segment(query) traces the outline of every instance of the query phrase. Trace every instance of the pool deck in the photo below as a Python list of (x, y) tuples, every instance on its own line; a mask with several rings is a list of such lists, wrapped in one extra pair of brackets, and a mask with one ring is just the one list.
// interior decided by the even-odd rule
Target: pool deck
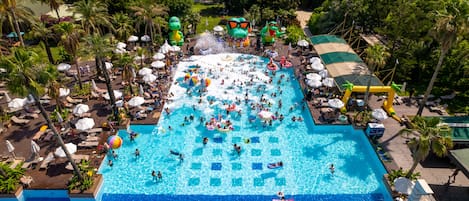
[[(454, 172), (454, 167), (450, 164), (448, 159), (438, 159), (433, 156), (418, 165), (416, 171), (421, 173), (421, 177), (427, 181), (435, 192), (435, 198), (440, 201), (465, 201), (469, 200), (469, 179), (461, 173), (456, 176), (456, 182), (448, 184), (448, 177)], [(392, 163), (385, 163), (387, 169), (396, 169), (401, 166), (404, 169), (409, 169), (412, 164), (412, 159), (411, 154), (405, 142), (405, 139), (396, 134), (403, 127), (391, 117), (383, 121), (386, 128), (385, 134), (380, 140), (381, 144), (390, 154), (393, 159)], [(30, 155), (30, 141), (34, 135), (44, 123), (41, 117), (32, 120), (29, 124), (24, 126), (12, 125), (7, 131), (0, 134), (0, 153), (4, 156), (10, 156), (4, 144), (5, 140), (9, 140), (14, 144), (16, 148), (15, 152), (17, 156), (28, 158)], [(66, 188), (66, 183), (73, 173), (65, 168), (66, 162), (62, 159), (57, 159), (47, 170), (29, 169), (25, 173), (34, 177), (34, 181), (31, 185), (30, 189), (61, 189)], [(102, 100), (91, 100), (86, 103), (90, 106), (92, 117), (96, 122), (96, 127), (107, 121), (106, 118), (109, 113), (109, 109), (103, 109), (108, 105)], [(398, 116), (407, 115), (415, 115), (417, 110), (416, 104), (402, 104), (394, 106)], [(155, 124), (158, 120), (162, 108), (159, 108), (153, 112), (145, 120), (132, 121), (132, 124)], [(294, 63), (296, 75), (301, 77), (306, 67), (300, 64), (300, 57), (294, 49), (290, 62)], [(318, 126), (330, 123), (319, 120), (320, 113), (320, 109), (315, 107), (309, 100), (308, 107), (312, 114), (315, 122)], [(92, 160), (91, 165), (98, 167), (102, 160), (97, 154), (92, 153), (97, 149), (88, 149), (86, 150), (80, 150), (79, 153), (90, 155)], [(47, 152), (52, 151), (58, 146), (53, 143), (48, 143), (44, 142), (39, 144), (41, 148), (40, 156), (45, 156)], [(371, 108), (381, 108), (382, 102), (375, 96), (371, 96), (370, 103)], [(120, 81), (120, 75), (113, 82), (113, 89), (121, 89)], [(279, 55), (286, 55), (287, 49), (287, 45), (282, 45), (276, 49), (279, 49)], [(246, 53), (256, 54), (253, 48), (242, 48), (239, 52)], [(426, 116), (438, 116), (440, 115), (425, 109), (423, 115)], [(110, 133), (106, 132), (99, 134), (102, 143)], [(49, 112), (53, 111), (55, 103), (45, 106)], [(105, 88), (104, 83), (97, 83), (99, 88)], [(2, 106), (6, 107), (6, 103), (3, 98), (0, 102)], [(194, 45), (194, 41), (181, 48), (185, 50), (187, 45)], [(335, 120), (332, 124), (345, 124)], [(85, 76), (83, 80), (89, 80), (91, 76)], [(301, 87), (305, 87), (304, 82), (300, 81)], [(90, 62), (91, 66), (95, 62)]]

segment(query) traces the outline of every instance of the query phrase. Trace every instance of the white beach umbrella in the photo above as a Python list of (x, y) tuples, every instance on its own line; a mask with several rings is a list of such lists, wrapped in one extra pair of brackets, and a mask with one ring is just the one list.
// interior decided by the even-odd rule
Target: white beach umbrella
[(131, 69), (132, 75), (133, 78), (137, 77), (136, 73), (135, 68), (132, 67)]
[(40, 146), (33, 140), (31, 140), (31, 152), (35, 155), (39, 154), (40, 150)]
[(148, 68), (144, 67), (145, 68), (140, 69), (138, 72), (139, 75), (143, 76), (149, 74), (153, 73), (152, 72), (152, 70)]
[(7, 141), (6, 139), (6, 144), (8, 152), (12, 154), (14, 158), (16, 158), (15, 151), (14, 153), (15, 148), (8, 139)]
[(145, 56), (135, 56), (134, 59), (134, 61), (140, 61), (141, 59), (145, 59)]
[(11, 102), (12, 100), (9, 95), (8, 92), (5, 92), (4, 95), (6, 102)]
[(155, 82), (157, 78), (155, 75), (151, 74), (147, 74), (142, 78), (144, 82), (149, 83)]
[(121, 49), (117, 48), (113, 51), (117, 54), (123, 54), (127, 52), (125, 49)]
[(109, 62), (105, 62), (105, 68), (108, 70), (112, 68), (113, 66), (113, 64)]
[[(77, 149), (77, 145), (76, 145), (72, 143), (68, 143), (64, 145), (66, 146), (65, 147), (69, 153), (69, 154), (73, 154), (76, 153)], [(66, 157), (65, 151), (61, 148), (63, 147), (59, 147), (55, 150), (54, 154), (55, 156), (60, 157)]]
[(116, 101), (116, 106), (119, 107), (123, 107), (124, 103), (124, 101), (123, 100), (120, 100)]
[(394, 186), (396, 191), (403, 194), (410, 195), (414, 187), (415, 183), (411, 181), (411, 180), (404, 177), (399, 177), (394, 180)]
[(222, 32), (224, 30), (222, 26), (217, 25), (217, 27), (216, 25), (213, 29), (213, 31), (218, 32)]
[(122, 42), (118, 42), (116, 46), (117, 49), (125, 49), (127, 46), (127, 44)]
[(134, 97), (129, 100), (128, 104), (133, 107), (139, 106), (145, 102), (144, 98), (142, 97), (136, 96), (138, 97)]
[(309, 45), (308, 41), (307, 41), (303, 39), (301, 41), (300, 39), (297, 43), (297, 45), (301, 47), (305, 47), (309, 46)]
[(376, 110), (375, 108), (372, 112), (372, 117), (380, 121), (382, 121), (388, 118), (388, 116), (386, 112), (387, 111), (382, 110), (384, 109), (378, 108)]
[(140, 84), (139, 87), (139, 95), (143, 96), (144, 92), (143, 86)]
[(333, 87), (335, 86), (334, 79), (332, 78), (324, 78), (322, 82), (324, 86), (329, 87)]
[(160, 61), (155, 61), (151, 63), (151, 66), (154, 68), (163, 68), (166, 64), (164, 62)]
[(27, 98), (15, 98), (9, 102), (8, 105), (9, 108), (22, 108), (27, 102)]
[(128, 42), (134, 42), (138, 41), (139, 38), (136, 36), (133, 35), (128, 38)]
[[(122, 97), (123, 93), (119, 90), (113, 90), (114, 95), (115, 99), (120, 99)], [(108, 92), (106, 92), (105, 94), (104, 92), (103, 98), (107, 100), (110, 100), (110, 97)]]
[(165, 58), (165, 55), (163, 53), (159, 53), (159, 52), (155, 54), (154, 54), (152, 58), (155, 60), (161, 60)]
[(60, 71), (68, 71), (71, 67), (71, 65), (66, 63), (60, 63), (59, 65), (58, 63), (57, 70)]
[(144, 35), (139, 39), (144, 42), (149, 42), (151, 39), (149, 35)]
[(89, 129), (93, 128), (95, 124), (94, 119), (90, 118), (82, 118), (77, 121), (75, 125), (76, 129), (84, 131)]
[(317, 88), (322, 86), (322, 82), (320, 80), (316, 79), (307, 79), (306, 82), (307, 85), (314, 88)]
[(322, 78), (319, 74), (315, 73), (308, 73), (306, 76), (307, 79), (312, 80), (321, 80)]
[(92, 88), (93, 90), (97, 90), (98, 88), (94, 80), (95, 79), (91, 79), (92, 84)]
[(165, 40), (165, 43), (160, 47), (159, 52), (165, 54), (169, 52), (171, 48), (171, 45), (168, 44), (167, 40)]
[(335, 98), (333, 99), (329, 99), (328, 101), (328, 105), (333, 108), (340, 108), (344, 107), (344, 103), (339, 99)]
[(315, 62), (311, 64), (311, 69), (315, 71), (321, 71), (325, 69), (324, 65), (320, 62)]
[(60, 123), (64, 122), (63, 118), (62, 117), (62, 116), (58, 110), (56, 112), (57, 121)]
[(175, 46), (171, 46), (170, 51), (177, 52), (181, 51), (181, 48), (179, 46), (173, 45)]
[(73, 114), (78, 115), (83, 115), (81, 114), (85, 113), (89, 111), (89, 106), (85, 104), (77, 104), (73, 110)]
[(62, 97), (68, 96), (70, 93), (70, 89), (66, 88), (59, 88), (59, 96)]
[(311, 63), (315, 63), (319, 62), (320, 64), (321, 60), (319, 57), (313, 57), (309, 60), (310, 62)]
[(318, 74), (323, 78), (324, 78), (328, 77), (328, 73), (329, 74), (327, 70), (325, 69), (318, 72)]

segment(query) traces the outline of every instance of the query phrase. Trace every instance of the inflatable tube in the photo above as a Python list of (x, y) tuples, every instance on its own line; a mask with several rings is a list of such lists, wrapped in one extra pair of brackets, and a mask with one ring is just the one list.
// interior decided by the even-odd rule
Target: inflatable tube
[(272, 70), (270, 71), (274, 71), (278, 70), (278, 68), (277, 64), (273, 63), (269, 63), (271, 64), (267, 64), (267, 69)]
[(226, 133), (232, 131), (232, 128), (230, 127), (228, 128), (218, 128), (216, 129), (220, 132)]
[(282, 63), (282, 67), (287, 68), (288, 68), (292, 67), (292, 63), (288, 61), (286, 61), (283, 65)]
[(211, 131), (215, 129), (216, 128), (212, 125), (208, 125), (206, 126), (207, 130), (210, 130)]
[(269, 163), (267, 166), (267, 168), (272, 169), (280, 168), (284, 166), (281, 166), (276, 163)]
[(235, 104), (231, 104), (233, 105), (228, 106), (226, 110), (232, 112), (230, 111), (234, 111), (236, 109), (236, 105)]

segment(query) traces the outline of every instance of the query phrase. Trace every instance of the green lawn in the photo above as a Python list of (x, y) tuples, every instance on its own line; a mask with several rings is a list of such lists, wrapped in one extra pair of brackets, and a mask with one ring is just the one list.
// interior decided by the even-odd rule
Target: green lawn
[(223, 4), (194, 4), (192, 8), (194, 12), (200, 13), (201, 17), (201, 19), (196, 31), (198, 35), (206, 30), (210, 30), (209, 31), (213, 30), (213, 27), (217, 26), (223, 18), (229, 19), (230, 18), (235, 16), (224, 16), (219, 13), (224, 9)]

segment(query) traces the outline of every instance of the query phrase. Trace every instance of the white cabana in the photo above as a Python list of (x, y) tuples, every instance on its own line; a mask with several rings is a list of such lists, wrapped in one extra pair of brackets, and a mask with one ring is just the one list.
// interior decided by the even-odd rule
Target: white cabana
[(66, 63), (61, 63), (57, 65), (57, 70), (59, 71), (63, 71), (61, 72), (65, 71), (68, 71), (71, 67), (71, 65)]
[(151, 63), (151, 66), (154, 68), (163, 68), (166, 64), (164, 62), (160, 61), (155, 61)]
[(22, 108), (27, 102), (27, 98), (15, 98), (9, 102), (8, 105), (9, 108)]
[[(115, 99), (120, 99), (122, 97), (123, 93), (119, 90), (113, 90), (114, 95)], [(110, 96), (108, 92), (106, 92), (103, 94), (103, 98), (107, 100), (110, 100)]]
[(159, 53), (159, 52), (155, 54), (154, 54), (152, 58), (154, 59), (152, 60), (161, 60), (165, 58), (165, 55), (163, 53)]
[(133, 35), (128, 38), (128, 42), (135, 42), (139, 40), (140, 39), (136, 36)]
[(62, 97), (68, 96), (70, 93), (70, 89), (68, 88), (59, 88), (59, 96)]
[(138, 97), (134, 97), (129, 100), (128, 104), (133, 107), (139, 106), (145, 102), (144, 98), (142, 97), (136, 96)]
[[(65, 143), (65, 148), (66, 148), (69, 154), (73, 154), (76, 153), (77, 149), (77, 145), (76, 145), (72, 143), (67, 143), (66, 145)], [(63, 147), (59, 147), (55, 150), (54, 154), (55, 156), (60, 157), (66, 157), (65, 151), (61, 148)]]
[(142, 78), (144, 82), (149, 83), (155, 82), (157, 78), (155, 75), (151, 74), (147, 74)]
[(77, 121), (75, 125), (76, 129), (81, 130), (83, 131), (88, 130), (94, 127), (95, 124), (94, 119), (90, 118), (82, 118)]
[(139, 75), (143, 76), (148, 74), (152, 74), (152, 70), (149, 68), (143, 67), (145, 68), (140, 69), (138, 72)]
[(83, 115), (81, 114), (85, 113), (89, 111), (89, 106), (85, 104), (77, 104), (73, 110), (73, 112), (72, 110), (73, 114), (78, 115)]

